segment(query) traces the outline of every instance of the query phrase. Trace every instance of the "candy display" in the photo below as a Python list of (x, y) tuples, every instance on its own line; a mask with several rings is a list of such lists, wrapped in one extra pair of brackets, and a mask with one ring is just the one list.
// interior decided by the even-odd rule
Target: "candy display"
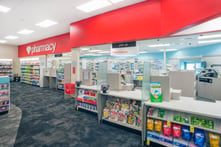
[(172, 129), (171, 125), (168, 125), (168, 122), (164, 122), (163, 125), (163, 134), (167, 136), (170, 136), (172, 131)]
[(148, 119), (147, 122), (147, 130), (151, 130), (152, 131), (154, 127), (154, 120), (152, 119)]
[(196, 128), (194, 135), (194, 144), (200, 147), (203, 147), (205, 142), (205, 134), (203, 130), (197, 129)]
[(158, 120), (155, 120), (154, 124), (155, 122), (155, 131), (160, 132), (162, 131), (162, 121)]
[(194, 125), (206, 128), (213, 129), (214, 129), (214, 121), (212, 120), (210, 120), (198, 117), (195, 116), (191, 116), (191, 124)]
[(9, 110), (10, 102), (9, 93), (10, 95), (9, 86), (9, 81), (10, 81), (9, 77), (0, 77), (0, 83), (1, 81), (0, 86), (0, 112), (4, 112)]
[(105, 107), (103, 111), (103, 118), (105, 119), (109, 119), (113, 121), (117, 121), (122, 123), (126, 123), (131, 125), (141, 127), (141, 104), (136, 101), (122, 98), (110, 97), (106, 100), (106, 102)]
[(220, 136), (218, 135), (212, 134), (214, 133), (209, 133), (210, 147), (219, 147), (220, 143)]
[(88, 110), (95, 111), (97, 111), (97, 106), (92, 105), (80, 102), (78, 102), (78, 107), (81, 108)]

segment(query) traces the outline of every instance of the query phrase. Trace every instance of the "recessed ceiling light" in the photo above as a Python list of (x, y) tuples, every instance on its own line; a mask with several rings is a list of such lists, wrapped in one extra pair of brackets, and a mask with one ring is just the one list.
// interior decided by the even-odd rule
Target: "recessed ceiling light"
[(4, 40), (0, 40), (0, 43), (6, 43), (8, 41)]
[(123, 1), (125, 0), (109, 0), (113, 3), (118, 3)]
[(148, 45), (148, 47), (161, 47), (170, 46), (169, 42), (168, 44), (158, 44), (152, 45)]
[(98, 53), (110, 53), (110, 51), (101, 51)]
[(218, 39), (214, 40), (208, 40), (198, 41), (199, 44), (214, 43), (218, 43), (221, 42), (221, 39)]
[(10, 8), (0, 5), (0, 12), (7, 13), (9, 11), (10, 11), (11, 8)]
[(32, 30), (25, 29), (18, 32), (20, 34), (24, 34), (25, 35), (30, 34), (34, 32), (33, 30)]
[(100, 50), (90, 50), (87, 52), (98, 52), (102, 50)]
[[(169, 51), (176, 51), (178, 49), (166, 49), (167, 53)], [(165, 50), (163, 49), (159, 50), (162, 52)]]
[(52, 26), (57, 24), (57, 22), (50, 20), (46, 19), (48, 20), (45, 20), (36, 24), (36, 26), (37, 26), (45, 28)]
[(16, 36), (8, 35), (10, 36), (6, 36), (5, 39), (13, 40), (19, 38)]
[(141, 54), (148, 53), (147, 51), (140, 51), (142, 52), (138, 52)]
[(85, 51), (89, 50), (89, 48), (81, 48), (81, 51)]
[(206, 35), (198, 36), (198, 39), (203, 39), (216, 38), (220, 38), (221, 36), (221, 34), (214, 34), (212, 35)]
[(98, 9), (103, 8), (112, 4), (107, 0), (92, 0), (88, 2), (76, 7), (78, 9), (87, 13), (88, 12), (90, 12)]

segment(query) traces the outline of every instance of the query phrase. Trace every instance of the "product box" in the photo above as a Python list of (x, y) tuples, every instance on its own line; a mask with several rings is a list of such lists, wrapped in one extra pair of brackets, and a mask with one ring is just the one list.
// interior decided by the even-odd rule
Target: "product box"
[(162, 96), (161, 83), (159, 82), (150, 82), (150, 96), (151, 102), (162, 102)]

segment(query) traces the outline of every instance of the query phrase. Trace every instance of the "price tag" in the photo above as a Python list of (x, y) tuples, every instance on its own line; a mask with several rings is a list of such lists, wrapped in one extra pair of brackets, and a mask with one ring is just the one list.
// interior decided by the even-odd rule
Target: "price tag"
[(82, 99), (82, 102), (84, 102), (84, 99)]
[(78, 110), (78, 105), (76, 108), (77, 112)]
[(171, 127), (171, 122), (169, 121), (167, 121), (167, 126), (170, 127)]
[(147, 145), (149, 146), (150, 145), (150, 141), (151, 140), (147, 139), (146, 144)]
[(190, 126), (190, 132), (193, 133), (194, 133), (194, 126)]

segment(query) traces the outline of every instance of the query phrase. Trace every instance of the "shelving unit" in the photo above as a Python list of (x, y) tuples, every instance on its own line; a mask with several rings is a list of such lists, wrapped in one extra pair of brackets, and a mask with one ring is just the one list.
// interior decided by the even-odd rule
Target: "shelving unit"
[(32, 61), (34, 62), (22, 62), (21, 65), (21, 83), (23, 83), (39, 86), (40, 72), (40, 62), (36, 61)]
[(79, 108), (82, 109), (92, 112), (96, 113), (98, 112), (97, 109), (97, 99), (99, 95), (99, 90), (97, 86), (87, 86), (81, 85), (80, 87), (76, 87), (77, 96), (75, 100), (75, 107), (78, 111)]
[(64, 68), (61, 68), (57, 70), (56, 73), (56, 83), (57, 87), (56, 85), (57, 89), (65, 90), (64, 89)]
[(10, 81), (13, 81), (13, 60), (8, 61), (7, 59), (7, 61), (1, 60), (0, 63), (0, 76), (8, 76), (10, 79)]
[(142, 120), (141, 97), (141, 93), (140, 89), (135, 91), (111, 91), (107, 93), (100, 93), (100, 97), (98, 97), (98, 118), (100, 123), (103, 121), (111, 122), (111, 123), (115, 124), (131, 129), (133, 129), (138, 131), (142, 131)]
[[(161, 121), (163, 125), (163, 123), (169, 124), (172, 126), (173, 124), (180, 125), (182, 129), (182, 127), (187, 127), (192, 134), (194, 134), (194, 130), (202, 130), (205, 134), (205, 141), (204, 146), (210, 146), (209, 133), (216, 135), (221, 136), (221, 112), (219, 111), (221, 103), (219, 100), (216, 103), (197, 101), (192, 98), (182, 96), (180, 100), (172, 100), (168, 102), (156, 103), (146, 102), (143, 106), (143, 120), (142, 141), (144, 144), (149, 141), (157, 143), (162, 145), (169, 146), (174, 146), (175, 142), (181, 140), (182, 143), (186, 144), (186, 146), (190, 146), (194, 144), (193, 135), (190, 140), (185, 140), (181, 137), (177, 138), (172, 135), (168, 136), (163, 135), (163, 126), (162, 131), (158, 132), (155, 129), (151, 130), (147, 129), (147, 123), (148, 119), (155, 121)], [(165, 137), (171, 138), (171, 142), (169, 144), (161, 139)], [(163, 110), (164, 114), (163, 116), (159, 116), (159, 110)], [(221, 146), (221, 144), (218, 145)]]
[(6, 112), (10, 110), (10, 80), (8, 76), (1, 76), (0, 79), (0, 112)]

